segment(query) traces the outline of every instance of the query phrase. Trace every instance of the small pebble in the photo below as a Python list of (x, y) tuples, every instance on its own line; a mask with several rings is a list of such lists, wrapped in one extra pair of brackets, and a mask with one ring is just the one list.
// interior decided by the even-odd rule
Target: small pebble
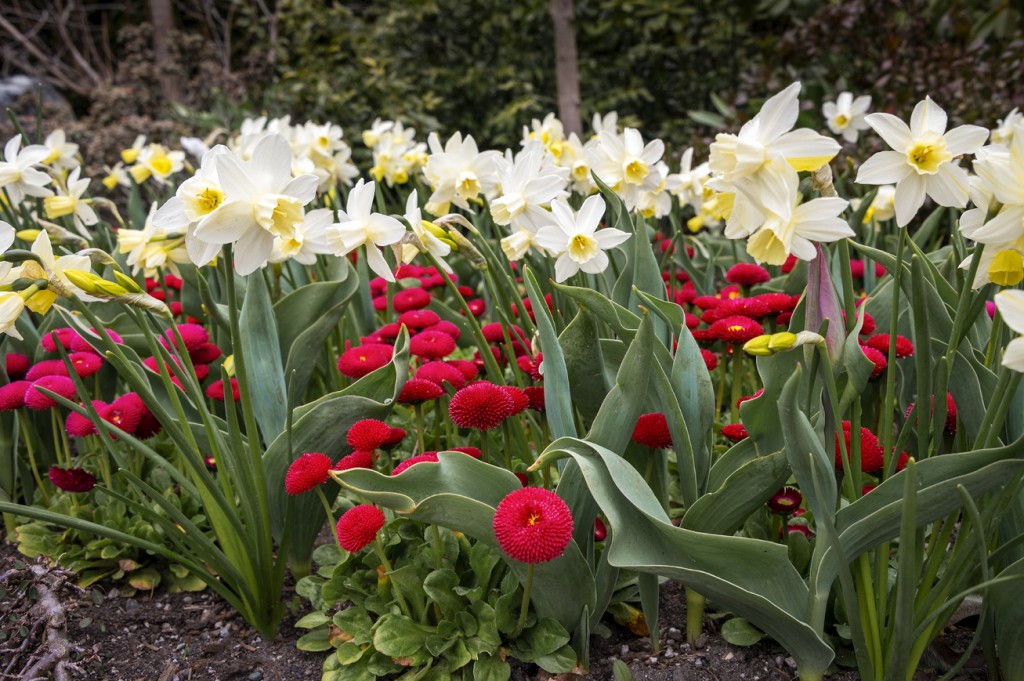
[(787, 657), (785, 660), (785, 664), (789, 667), (793, 669), (795, 669), (797, 665), (795, 659), (792, 657)]
[(726, 655), (725, 654), (724, 660), (728, 661), (733, 659), (734, 656), (732, 652), (731, 652)]
[(249, 681), (262, 681), (263, 677), (263, 673), (257, 670), (252, 673), (247, 677)]
[(698, 658), (694, 660), (694, 665), (699, 667), (703, 666), (704, 662), (702, 658)]
[(630, 651), (630, 649), (628, 645), (622, 645), (620, 651), (620, 656), (627, 656)]
[(219, 635), (221, 638), (225, 638), (229, 635), (230, 631), (230, 624), (225, 624), (219, 631)]
[(125, 612), (130, 612), (136, 610), (140, 607), (137, 601), (133, 598), (127, 600), (124, 605)]

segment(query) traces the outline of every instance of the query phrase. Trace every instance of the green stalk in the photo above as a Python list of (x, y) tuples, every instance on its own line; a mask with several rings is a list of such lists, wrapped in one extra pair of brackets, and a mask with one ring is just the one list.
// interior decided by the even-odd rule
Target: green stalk
[[(371, 545), (372, 549), (380, 561), (387, 575), (392, 575), (394, 570), (384, 551), (383, 546), (378, 536)], [(402, 594), (400, 588), (395, 580), (389, 577), (389, 581), (396, 599), (402, 611), (408, 618), (413, 619), (412, 614), (405, 599)]]
[(340, 544), (340, 540), (336, 531), (334, 531), (335, 525), (334, 517), (331, 505), (327, 499), (322, 489), (322, 485), (317, 485), (315, 490), (325, 512), (327, 522), (332, 529), (332, 533), (339, 551), (344, 551)]
[(692, 647), (699, 638), (703, 632), (703, 620), (706, 601), (705, 597), (688, 587), (686, 587), (685, 592), (687, 612), (686, 623), (686, 634), (688, 644)]
[(881, 422), (880, 433), (882, 437), (884, 466), (882, 479), (884, 480), (890, 470), (890, 461), (893, 457), (892, 445), (893, 411), (894, 406), (891, 402), (895, 399), (896, 357), (896, 339), (899, 315), (901, 284), (903, 268), (903, 257), (907, 236), (906, 229), (899, 229), (896, 256), (896, 268), (893, 274), (892, 291), (892, 305), (889, 322), (889, 345), (887, 355), (886, 379), (881, 410)]
[(30, 465), (30, 469), (37, 485), (44, 503), (48, 507), (52, 506), (45, 486), (39, 472), (34, 450), (31, 440), (30, 434), (27, 429), (26, 419), (24, 415), (19, 412), (16, 417), (18, 421), (26, 447)]
[(526, 582), (525, 581), (520, 613), (516, 627), (513, 633), (512, 637), (516, 639), (525, 627), (529, 606), (534, 575), (535, 565), (531, 562), (527, 568)]

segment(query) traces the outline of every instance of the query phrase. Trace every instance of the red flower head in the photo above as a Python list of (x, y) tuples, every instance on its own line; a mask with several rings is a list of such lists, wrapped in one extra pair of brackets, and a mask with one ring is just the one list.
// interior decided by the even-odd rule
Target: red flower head
[(102, 419), (129, 434), (133, 434), (141, 421), (143, 413), (146, 408), (140, 397), (135, 393), (130, 393), (116, 399), (109, 405), (98, 412)]
[(73, 382), (68, 376), (44, 376), (33, 382), (25, 394), (25, 406), (34, 410), (43, 410), (56, 407), (58, 402), (43, 393), (36, 388), (43, 388), (48, 390), (68, 399), (72, 399), (77, 393)]
[[(73, 352), (87, 352), (96, 353), (96, 351), (86, 338), (76, 333), (71, 339), (69, 349)], [(102, 329), (99, 331), (91, 327), (89, 331), (96, 336), (103, 337), (109, 337), (111, 341), (117, 344), (121, 344), (124, 340), (115, 332), (108, 329)], [(94, 339), (90, 334), (89, 338), (98, 344), (102, 342), (98, 337)]]
[(739, 442), (749, 437), (745, 427), (742, 423), (732, 423), (730, 424), (724, 424), (721, 429), (722, 435), (732, 442)]
[(790, 273), (795, 267), (798, 261), (795, 255), (789, 255), (781, 267), (781, 271), (785, 274)]
[(395, 311), (401, 314), (413, 310), (418, 310), (426, 307), (430, 302), (431, 298), (430, 293), (422, 288), (417, 287), (403, 290), (396, 292), (392, 299), (392, 305)]
[(705, 295), (707, 296), (698, 296), (693, 299), (692, 302), (695, 306), (702, 310), (708, 310), (718, 306), (723, 301), (718, 297)]
[(604, 523), (600, 517), (595, 517), (594, 538), (595, 541), (604, 541), (607, 536), (607, 529)]
[[(191, 353), (196, 351), (202, 346), (209, 343), (209, 334), (207, 330), (199, 324), (185, 323), (177, 326), (177, 329), (183, 341), (186, 352)], [(169, 329), (165, 331), (165, 339), (160, 340), (166, 348), (176, 347), (175, 335), (173, 329)]]
[(334, 465), (333, 470), (341, 471), (357, 468), (373, 469), (374, 456), (373, 452), (367, 451), (359, 451), (357, 450), (342, 458)]
[(22, 378), (32, 363), (27, 356), (17, 353), (7, 353), (5, 357), (5, 364), (6, 372), (9, 378), (13, 379)]
[(638, 419), (632, 435), (633, 442), (653, 448), (671, 448), (673, 444), (671, 435), (669, 431), (666, 416), (662, 413), (656, 412), (641, 415)]
[(449, 405), (450, 417), (455, 424), (461, 427), (489, 430), (496, 427), (514, 412), (515, 403), (512, 397), (492, 383), (482, 381), (468, 386), (458, 391), (452, 398)]
[(382, 446), (383, 449), (390, 449), (394, 447), (402, 441), (406, 437), (407, 433), (403, 428), (397, 427), (391, 427), (388, 438), (385, 441)]
[(66, 492), (77, 493), (88, 492), (96, 485), (96, 479), (94, 475), (82, 468), (71, 468), (65, 469), (54, 466), (49, 469), (49, 478), (55, 487)]
[(803, 501), (802, 496), (797, 489), (790, 487), (784, 487), (775, 494), (768, 502), (769, 509), (774, 513), (788, 516), (798, 509)]
[[(950, 435), (955, 435), (957, 428), (957, 408), (951, 393), (947, 393), (947, 413), (944, 428), (945, 432)], [(916, 403), (911, 402), (908, 406), (905, 412), (904, 417), (908, 419)], [(934, 415), (934, 396), (930, 401), (931, 408), (929, 410), (929, 420)], [(918, 422), (915, 416), (914, 425), (916, 427)]]
[(467, 360), (449, 360), (447, 363), (461, 372), (468, 382), (477, 378), (479, 374), (479, 372), (474, 362)]
[(405, 326), (412, 330), (420, 330), (437, 323), (440, 321), (440, 316), (436, 313), (430, 310), (412, 310), (402, 313), (398, 318), (397, 323)]
[(133, 435), (138, 439), (143, 440), (148, 439), (156, 435), (162, 430), (162, 426), (158, 419), (140, 399), (139, 402), (142, 406), (142, 413), (140, 421)]
[(801, 534), (810, 539), (814, 537), (814, 534), (808, 526), (802, 523), (792, 523), (788, 525), (788, 534)]
[(540, 412), (544, 412), (545, 406), (544, 388), (541, 386), (529, 386), (523, 389), (530, 402), (530, 408)]
[(513, 412), (509, 415), (514, 415), (522, 412), (529, 408), (530, 404), (529, 396), (521, 389), (515, 386), (500, 386), (500, 389), (513, 399)]
[(463, 387), (466, 383), (466, 377), (456, 368), (448, 363), (440, 361), (424, 363), (416, 372), (415, 378), (432, 382), (444, 387), (444, 383), (447, 383), (457, 390)]
[(478, 460), (481, 459), (482, 451), (478, 448), (470, 446), (463, 447), (455, 447), (451, 448), (447, 451), (459, 452)]
[(776, 314), (792, 311), (797, 303), (798, 297), (791, 296), (783, 293), (764, 293), (753, 298), (753, 300), (757, 300), (765, 304), (768, 309), (768, 314)]
[[(905, 337), (897, 335), (895, 347), (897, 358), (905, 358), (914, 355), (914, 347), (912, 341)], [(885, 333), (872, 336), (865, 341), (865, 345), (872, 347), (882, 352), (887, 354), (890, 340), (890, 335)]]
[(447, 334), (457, 341), (461, 336), (461, 329), (453, 323), (446, 320), (442, 320), (434, 324), (423, 329), (423, 331), (439, 331)]
[(15, 381), (6, 385), (0, 386), (0, 411), (10, 411), (25, 406), (25, 401), (26, 393), (33, 382), (26, 380)]
[(701, 348), (701, 354), (707, 369), (709, 372), (715, 370), (718, 365), (718, 357), (714, 353), (707, 349)]
[(513, 325), (506, 326), (499, 322), (493, 322), (483, 326), (481, 330), (484, 337), (489, 343), (505, 343), (505, 330), (507, 329), (510, 339), (515, 340), (519, 340), (524, 343), (528, 343), (528, 339), (525, 333), (520, 327)]
[(75, 372), (79, 377), (84, 378), (91, 376), (100, 370), (104, 362), (100, 356), (90, 352), (77, 352), (69, 354), (69, 359)]
[(736, 315), (758, 319), (770, 314), (771, 309), (768, 303), (758, 297), (752, 298), (734, 298), (725, 301), (714, 310), (719, 316), (719, 318)]
[(514, 473), (515, 477), (519, 480), (520, 484), (525, 488), (529, 485), (529, 476), (525, 473), (519, 472)]
[(339, 518), (336, 528), (336, 532), (339, 545), (344, 549), (352, 553), (360, 551), (375, 540), (377, 534), (383, 527), (385, 523), (385, 517), (382, 511), (373, 505), (358, 505), (349, 510)]
[(394, 341), (398, 336), (401, 331), (401, 325), (393, 322), (392, 323), (386, 324), (379, 328), (376, 333), (385, 341)]
[(737, 263), (726, 272), (725, 278), (728, 282), (748, 287), (771, 280), (771, 276), (767, 270), (757, 264)]
[[(96, 426), (88, 416), (80, 414), (76, 412), (70, 412), (66, 420), (65, 429), (68, 434), (73, 437), (85, 437), (93, 435), (97, 433)], [(99, 415), (108, 406), (106, 402), (97, 400), (93, 400), (92, 405)]]
[(756, 392), (751, 395), (741, 397), (737, 400), (736, 404), (737, 408), (742, 404), (747, 401), (755, 399), (759, 397), (763, 394), (764, 390), (759, 388)]
[(754, 338), (764, 333), (762, 326), (754, 320), (744, 316), (735, 315), (716, 320), (710, 327), (711, 334), (727, 344), (741, 345)]
[(338, 361), (338, 371), (347, 377), (358, 379), (388, 364), (391, 360), (393, 352), (392, 346), (382, 345), (361, 345), (349, 349), (342, 353)]
[(428, 360), (440, 360), (454, 352), (457, 348), (454, 338), (444, 332), (423, 330), (410, 339), (409, 350), (412, 355)]
[[(227, 392), (224, 385), (223, 379), (219, 379), (209, 385), (206, 390), (206, 394), (209, 398), (223, 402), (227, 399)], [(231, 398), (234, 403), (240, 401), (240, 394), (237, 379), (230, 377), (229, 382), (231, 390)]]
[(863, 316), (864, 317), (860, 333), (860, 335), (868, 336), (874, 333), (877, 327), (874, 318), (869, 313), (865, 312)]
[(869, 378), (875, 378), (884, 373), (887, 367), (887, 362), (886, 355), (882, 352), (872, 347), (861, 345), (861, 349), (865, 356), (874, 363), (874, 367)]
[(414, 465), (421, 463), (437, 463), (439, 460), (437, 452), (424, 452), (420, 454), (404, 460), (395, 467), (391, 474), (393, 476), (398, 475)]
[(35, 381), (45, 376), (69, 376), (69, 373), (62, 360), (56, 359), (39, 361), (29, 368), (25, 377), (27, 381)]
[(190, 358), (193, 364), (200, 364), (205, 365), (211, 363), (220, 357), (222, 353), (219, 347), (212, 343), (206, 343), (193, 350), (189, 351)]
[(347, 443), (355, 450), (372, 451), (382, 447), (391, 434), (391, 427), (382, 421), (374, 419), (363, 419), (353, 424), (348, 431), (346, 438)]
[[(861, 467), (863, 472), (872, 473), (880, 472), (883, 467), (883, 449), (875, 435), (866, 428), (861, 427)], [(850, 431), (851, 425), (849, 421), (842, 421), (842, 429), (848, 455), (851, 455), (851, 435)], [(837, 432), (835, 443), (835, 463), (837, 468), (842, 469), (843, 465), (842, 452), (839, 441), (839, 435)]]
[(285, 490), (290, 495), (295, 495), (307, 492), (326, 482), (333, 464), (329, 457), (321, 453), (304, 453), (292, 462), (286, 475), (285, 482)]
[(573, 521), (569, 507), (559, 496), (552, 491), (536, 487), (526, 487), (510, 492), (499, 504), (494, 515), (493, 528), (499, 545), (511, 558), (524, 563), (535, 564), (554, 560), (562, 555), (572, 538)]
[(63, 327), (51, 331), (42, 336), (40, 340), (43, 348), (48, 352), (55, 352), (58, 343), (66, 350), (71, 348), (72, 339), (78, 335), (76, 331), (69, 327)]
[(398, 399), (398, 403), (415, 405), (439, 399), (444, 393), (444, 389), (436, 383), (414, 377), (407, 380), (403, 387)]
[(482, 315), (486, 312), (486, 302), (481, 298), (467, 301), (467, 306), (474, 317), (478, 317)]

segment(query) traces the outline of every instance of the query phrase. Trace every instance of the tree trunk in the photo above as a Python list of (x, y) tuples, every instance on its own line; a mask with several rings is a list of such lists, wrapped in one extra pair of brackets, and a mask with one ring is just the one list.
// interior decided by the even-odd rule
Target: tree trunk
[(158, 78), (162, 95), (169, 102), (180, 101), (182, 97), (181, 86), (178, 77), (177, 65), (173, 63), (172, 52), (170, 45), (174, 28), (173, 0), (148, 0), (154, 53)]
[(551, 10), (554, 26), (557, 89), (559, 110), (559, 116), (567, 133), (575, 132), (578, 136), (582, 134), (581, 105), (579, 83), (573, 0), (551, 0)]

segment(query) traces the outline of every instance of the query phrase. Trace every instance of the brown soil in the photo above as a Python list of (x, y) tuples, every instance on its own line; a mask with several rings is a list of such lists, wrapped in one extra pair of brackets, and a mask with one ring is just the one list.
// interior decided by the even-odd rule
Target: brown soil
[[(290, 609), (275, 641), (264, 641), (231, 608), (211, 593), (122, 595), (110, 584), (83, 590), (64, 584), (56, 595), (67, 613), (65, 628), (70, 647), (67, 669), (70, 679), (94, 681), (165, 681), (214, 680), (281, 681), (320, 678), (324, 653), (304, 653), (295, 648), (295, 640), (305, 632), (292, 626), (302, 614), (303, 601), (287, 591), (284, 597)], [(692, 648), (684, 642), (685, 602), (680, 585), (668, 582), (662, 589), (661, 618), (662, 651), (652, 656), (649, 642), (613, 625), (612, 637), (593, 639), (590, 675), (560, 675), (559, 680), (613, 679), (612, 667), (617, 658), (628, 664), (634, 681), (791, 681), (797, 677), (793, 662), (781, 648), (767, 641), (745, 648), (730, 645), (714, 633), (714, 621), (708, 620), (708, 634)], [(953, 627), (938, 643), (929, 659), (932, 666), (917, 673), (916, 681), (927, 681), (939, 677), (944, 659), (956, 660), (956, 653), (963, 650), (973, 631)], [(17, 564), (27, 563), (11, 545), (0, 540), (0, 573), (10, 580)], [(512, 674), (515, 681), (543, 681), (551, 675), (518, 665)], [(15, 618), (8, 616), (0, 630), (8, 632), (7, 641), (0, 641), (0, 650), (17, 645)], [(956, 681), (979, 681), (986, 678), (983, 668), (971, 663)], [(15, 610), (11, 594), (15, 590), (9, 582), (0, 613)], [(854, 681), (859, 678), (854, 671), (844, 670), (828, 677), (834, 681)], [(4, 671), (0, 664), (0, 679), (21, 678)]]

